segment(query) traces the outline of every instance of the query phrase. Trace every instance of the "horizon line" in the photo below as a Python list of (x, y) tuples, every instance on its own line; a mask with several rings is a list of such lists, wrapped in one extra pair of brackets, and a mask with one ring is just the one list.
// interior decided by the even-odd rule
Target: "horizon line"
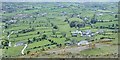
[(102, 1), (96, 0), (1, 0), (0, 2), (119, 2), (120, 0), (100, 0)]

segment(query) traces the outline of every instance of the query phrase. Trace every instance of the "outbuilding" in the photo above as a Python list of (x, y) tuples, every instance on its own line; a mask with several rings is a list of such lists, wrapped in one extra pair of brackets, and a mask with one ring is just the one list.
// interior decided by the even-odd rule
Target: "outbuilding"
[(25, 44), (25, 43), (21, 41), (16, 43), (15, 43), (14, 47), (19, 46), (21, 46)]
[(89, 43), (89, 42), (85, 40), (83, 40), (78, 43), (77, 44), (78, 46), (82, 45), (82, 46), (90, 44)]

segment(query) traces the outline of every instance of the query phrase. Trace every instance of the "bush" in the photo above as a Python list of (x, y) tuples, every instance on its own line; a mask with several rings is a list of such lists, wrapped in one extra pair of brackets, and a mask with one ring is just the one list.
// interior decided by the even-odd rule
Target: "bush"
[(52, 28), (57, 29), (58, 29), (58, 25), (57, 27), (56, 25)]
[(29, 52), (31, 51), (27, 51), (27, 54), (31, 53)]

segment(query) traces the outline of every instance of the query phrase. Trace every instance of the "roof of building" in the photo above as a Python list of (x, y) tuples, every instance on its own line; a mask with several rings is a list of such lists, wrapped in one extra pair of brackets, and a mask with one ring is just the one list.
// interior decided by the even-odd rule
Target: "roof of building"
[(20, 41), (20, 42), (15, 43), (14, 47), (15, 46), (19, 46), (24, 45), (25, 42)]
[(85, 40), (80, 41), (77, 45), (84, 45), (89, 44), (89, 42)]

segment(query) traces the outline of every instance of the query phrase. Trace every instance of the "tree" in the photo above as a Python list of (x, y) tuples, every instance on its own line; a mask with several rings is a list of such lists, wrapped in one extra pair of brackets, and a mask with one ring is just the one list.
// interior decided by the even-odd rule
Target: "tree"
[(51, 26), (54, 26), (53, 22), (52, 24), (51, 22)]
[(94, 13), (93, 17), (90, 22), (93, 24), (95, 24), (97, 22), (96, 15)]
[(40, 32), (37, 32), (37, 34), (40, 34)]
[(92, 19), (90, 22), (93, 24), (95, 24), (97, 21), (98, 20)]
[(112, 23), (112, 27), (115, 27), (114, 23), (113, 25)]
[(47, 48), (50, 49), (50, 47)]
[(28, 42), (29, 45), (31, 42), (29, 38), (28, 39), (27, 43)]
[(55, 46), (59, 47), (62, 47), (62, 44), (58, 44)]
[(55, 33), (55, 30), (52, 30), (53, 35), (55, 35), (56, 31)]
[(43, 48), (40, 50), (45, 51), (45, 49)]
[(37, 39), (34, 37), (33, 40), (34, 41)]
[(100, 29), (103, 29), (103, 26), (100, 26)]
[(8, 25), (3, 26), (5, 27), (6, 30), (8, 27)]
[(66, 33), (62, 33), (63, 37), (66, 37)]
[(35, 28), (32, 28), (31, 31), (35, 31)]
[(9, 43), (9, 41), (8, 40), (4, 40), (0, 43), (3, 45), (3, 49), (5, 47), (8, 47)]
[(17, 37), (19, 37), (18, 33), (16, 36)]
[(46, 39), (47, 37), (46, 33), (45, 35), (44, 33), (42, 36), (42, 39)]
[(116, 18), (119, 16), (115, 15), (115, 19)]
[(65, 41), (68, 41), (72, 39), (69, 38), (67, 36)]
[(31, 53), (29, 52), (31, 51), (27, 51), (27, 54)]
[(76, 27), (77, 23), (77, 21), (73, 21), (69, 24), (71, 28), (74, 27)]
[(72, 44), (76, 44), (77, 42), (77, 40), (71, 40)]
[(78, 28), (85, 27), (85, 24), (83, 23), (81, 24), (77, 24), (77, 26)]
[(7, 37), (10, 33), (11, 32), (7, 32)]
[(67, 17), (64, 21), (64, 22), (68, 22), (69, 23), (70, 22)]
[(52, 28), (57, 29), (58, 29), (58, 26), (56, 25)]

